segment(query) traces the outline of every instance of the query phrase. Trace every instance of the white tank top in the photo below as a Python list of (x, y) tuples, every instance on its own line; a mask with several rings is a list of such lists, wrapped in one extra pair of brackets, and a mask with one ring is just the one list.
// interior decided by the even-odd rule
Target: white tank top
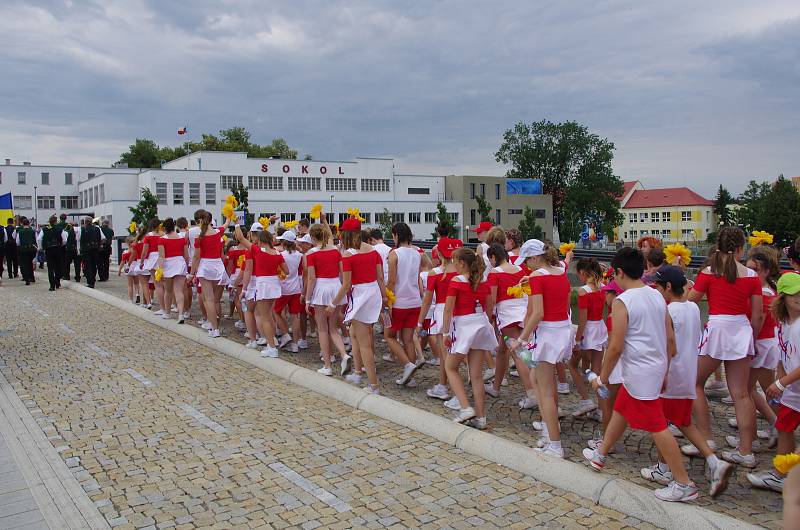
[(281, 280), (281, 295), (292, 295), (302, 293), (302, 278), (299, 274), (299, 269), (303, 256), (299, 251), (289, 252), (284, 250), (281, 253), (288, 267), (288, 274), (285, 280)]
[(421, 298), (418, 283), (418, 278), (421, 256), (416, 248), (406, 247), (397, 247), (393, 251), (397, 258), (397, 271), (394, 289), (396, 300), (393, 307), (399, 309), (417, 308), (421, 306)]
[(686, 301), (684, 302), (673, 302), (668, 305), (668, 310), (673, 323), (675, 333), (677, 354), (670, 362), (667, 387), (661, 395), (666, 398), (679, 399), (696, 399), (695, 391), (698, 360), (698, 346), (701, 340), (703, 331), (699, 307), (693, 302)]
[(647, 286), (625, 290), (617, 297), (626, 307), (628, 314), (628, 321), (623, 351), (620, 360), (625, 388), (632, 397), (642, 400), (656, 400), (659, 396), (668, 367), (665, 326), (667, 307), (662, 295), (655, 289)]
[[(792, 324), (782, 323), (778, 324), (778, 339), (781, 350), (782, 362), (786, 373), (790, 373), (800, 367), (800, 319), (796, 319)], [(800, 380), (787, 386), (781, 397), (781, 404), (782, 404), (796, 411), (800, 411)]]
[(392, 249), (387, 245), (383, 243), (380, 243), (373, 246), (375, 250), (381, 257), (382, 261), (382, 265), (384, 277), (384, 282), (388, 282), (388, 256)]

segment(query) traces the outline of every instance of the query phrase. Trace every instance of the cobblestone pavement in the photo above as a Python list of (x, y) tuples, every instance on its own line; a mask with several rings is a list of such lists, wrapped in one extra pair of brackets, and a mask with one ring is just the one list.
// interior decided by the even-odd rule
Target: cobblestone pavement
[[(695, 503), (751, 523), (779, 529), (783, 498), (777, 493), (752, 489), (746, 479), (747, 468), (736, 468), (727, 492), (715, 500), (703, 494)], [(517, 403), (525, 395), (518, 378), (509, 377), (509, 387), (503, 387), (499, 399), (488, 398), (487, 418), (494, 434), (532, 447), (539, 435), (531, 426), (532, 421), (541, 419), (537, 411), (520, 410)], [(428, 366), (418, 371), (416, 377), (419, 386), (414, 389), (398, 387), (394, 382), (401, 370), (397, 364), (383, 361), (381, 357), (388, 349), (381, 339), (376, 339), (378, 368), (382, 393), (392, 398), (428, 411), (444, 415), (450, 414), (440, 401), (428, 398), (424, 391), (438, 381), (438, 367)], [(610, 459), (606, 472), (650, 488), (654, 485), (640, 477), (639, 469), (655, 462), (656, 452), (650, 437), (638, 431), (628, 431), (621, 442), (625, 447), (625, 452)], [(562, 421), (562, 438), (569, 459), (583, 463), (583, 458), (580, 452), (588, 439), (599, 433), (599, 423), (585, 418), (573, 418), (568, 414)], [(717, 397), (711, 404), (715, 420), (714, 435), (719, 446), (724, 448), (724, 436), (737, 433), (727, 425), (727, 418), (734, 415), (732, 406), (723, 405)], [(311, 342), (309, 350), (295, 354), (281, 352), (281, 358), (309, 368), (320, 367), (317, 342)], [(709, 484), (704, 475), (704, 459), (685, 459), (690, 465), (690, 475), (704, 492)], [(109, 283), (101, 284), (104, 291), (126, 298), (125, 284), (118, 278), (113, 278)], [(224, 337), (244, 343), (243, 335), (234, 329), (233, 320), (225, 319), (222, 328)], [(759, 455), (759, 469), (768, 469), (774, 454), (770, 449)], [(577, 395), (573, 393), (562, 397), (561, 405), (564, 410), (571, 410), (577, 403)], [(194, 307), (193, 319), (199, 317), (198, 310)], [(679, 443), (686, 443), (685, 439), (678, 439)]]
[(371, 528), (561, 527), (652, 528), (647, 524), (453, 448), (418, 433), (312, 393), (96, 301), (69, 290), (51, 293), (41, 284), (29, 287), (8, 281), (0, 290), (7, 310), (0, 328), (1, 371), (12, 385), (92, 501), (113, 528), (230, 528), (234, 527)]

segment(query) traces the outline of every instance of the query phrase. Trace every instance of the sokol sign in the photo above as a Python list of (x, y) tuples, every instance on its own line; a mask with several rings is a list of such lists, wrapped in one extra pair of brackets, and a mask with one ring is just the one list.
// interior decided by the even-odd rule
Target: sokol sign
[[(299, 166), (301, 174), (309, 174), (309, 165), (304, 164)], [(291, 172), (291, 167), (288, 163), (281, 166), (282, 173), (286, 174)], [(328, 173), (328, 166), (322, 165), (318, 167), (319, 174), (324, 175)], [(265, 173), (269, 172), (269, 164), (261, 164), (261, 172)], [(343, 167), (338, 165), (338, 175), (344, 175)]]

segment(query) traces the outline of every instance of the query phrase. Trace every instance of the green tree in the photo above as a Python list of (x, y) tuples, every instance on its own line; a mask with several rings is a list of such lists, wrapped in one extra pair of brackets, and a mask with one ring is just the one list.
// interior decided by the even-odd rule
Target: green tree
[(726, 226), (733, 224), (733, 217), (728, 207), (735, 202), (733, 197), (727, 189), (721, 184), (720, 185), (715, 199), (713, 212), (718, 216), (719, 225)]
[(483, 195), (475, 197), (478, 204), (478, 208), (477, 209), (481, 222), (486, 221), (492, 222), (490, 215), (492, 209), (492, 205), (490, 203)]
[[(452, 219), (445, 206), (440, 200), (437, 204), (437, 222), (438, 226), (448, 226), (448, 236), (452, 238), (457, 236), (458, 230), (454, 225)], [(438, 232), (434, 231), (432, 235), (435, 241), (438, 237)]]
[(230, 188), (231, 193), (236, 199), (238, 203), (235, 210), (240, 211), (246, 211), (245, 224), (248, 226), (254, 222), (255, 218), (255, 214), (249, 212), (249, 188), (240, 184), (233, 184)]
[(119, 162), (125, 163), (132, 168), (151, 168), (160, 166), (160, 148), (153, 140), (137, 138), (134, 143), (130, 145), (129, 150), (121, 155)]
[(380, 229), (386, 240), (390, 240), (392, 236), (392, 213), (386, 208), (384, 208), (383, 213), (380, 215), (378, 228)]
[(758, 183), (752, 179), (742, 194), (740, 194), (737, 200), (739, 206), (735, 217), (736, 223), (742, 227), (748, 233), (754, 230), (761, 230), (766, 214), (766, 198), (771, 190), (771, 185), (767, 182)]
[(800, 233), (800, 194), (790, 181), (780, 175), (765, 198), (765, 203), (768, 213), (761, 221), (760, 230), (765, 230), (774, 236), (775, 244), (782, 247), (793, 243)]
[(129, 208), (132, 214), (132, 221), (136, 222), (137, 226), (144, 225), (150, 220), (157, 217), (158, 198), (151, 192), (150, 188), (141, 188), (141, 200), (134, 206)]
[(536, 239), (542, 240), (546, 238), (543, 228), (538, 224), (537, 224), (534, 210), (527, 206), (526, 206), (521, 220), (519, 224), (518, 228), (522, 235), (523, 240)]
[(531, 124), (519, 123), (504, 133), (503, 141), (495, 155), (497, 161), (512, 165), (506, 175), (510, 178), (537, 178), (541, 180), (544, 193), (552, 195), (553, 201), (553, 222), (564, 239), (577, 237), (586, 218), (599, 219), (605, 233), (608, 226), (620, 223), (618, 198), (623, 192), (623, 184), (620, 178), (613, 174), (612, 165), (614, 146), (609, 140), (589, 132), (588, 128), (575, 122), (555, 123), (545, 120)]

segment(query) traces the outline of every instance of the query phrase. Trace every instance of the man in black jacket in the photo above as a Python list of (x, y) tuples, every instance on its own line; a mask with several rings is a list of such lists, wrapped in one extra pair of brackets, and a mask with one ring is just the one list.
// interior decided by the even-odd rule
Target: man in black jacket
[(64, 261), (64, 245), (66, 244), (67, 236), (60, 224), (56, 222), (57, 220), (56, 216), (52, 215), (49, 220), (49, 224), (43, 227), (41, 231), (37, 242), (40, 249), (44, 250), (47, 262), (48, 276), (50, 285), (49, 290), (54, 291), (62, 286), (60, 284), (63, 274), (62, 268)]
[(36, 235), (34, 230), (30, 225), (30, 221), (25, 217), (21, 217), (21, 227), (18, 227), (14, 235), (16, 246), (15, 250), (18, 250), (19, 259), (23, 277), (26, 285), (35, 282), (33, 262), (37, 254)]
[(14, 237), (15, 231), (15, 221), (13, 217), (7, 219), (7, 225), (5, 228), (6, 235), (5, 240), (5, 259), (9, 278), (14, 278), (18, 277), (19, 270), (18, 261), (18, 254), (17, 245)]
[(78, 244), (77, 233), (79, 232), (73, 224), (67, 223), (66, 229), (67, 239), (65, 247), (65, 264), (62, 279), (66, 280), (70, 280), (70, 268), (74, 265), (75, 272), (74, 279), (76, 282), (80, 282), (81, 278), (81, 263), (80, 256), (78, 252)]
[(112, 244), (114, 235), (114, 231), (110, 228), (108, 219), (104, 219), (100, 228), (104, 236), (104, 239), (100, 251), (100, 260), (98, 272), (99, 281), (103, 282), (108, 281), (109, 277), (110, 261), (112, 250)]
[(94, 288), (97, 274), (97, 270), (99, 259), (99, 254), (102, 242), (105, 238), (102, 232), (98, 226), (94, 225), (91, 218), (87, 218), (81, 231), (79, 240), (81, 259), (84, 265), (84, 271), (88, 288)]

